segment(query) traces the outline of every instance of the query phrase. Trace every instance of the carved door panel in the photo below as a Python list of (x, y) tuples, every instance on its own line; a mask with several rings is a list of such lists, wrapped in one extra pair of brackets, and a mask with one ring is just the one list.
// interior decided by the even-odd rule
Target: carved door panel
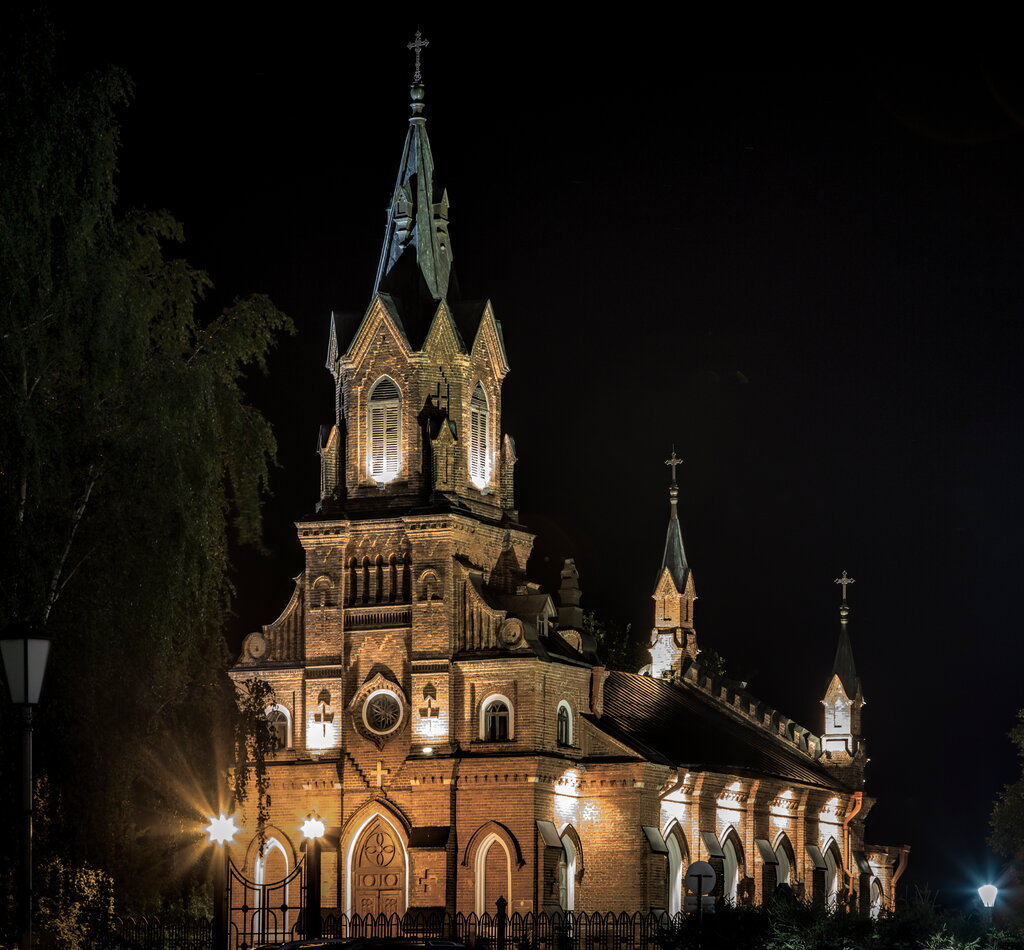
[(353, 913), (361, 915), (370, 914), (405, 914), (405, 857), (403, 847), (390, 825), (381, 819), (375, 817), (365, 829), (357, 842), (352, 873), (353, 887), (352, 905)]

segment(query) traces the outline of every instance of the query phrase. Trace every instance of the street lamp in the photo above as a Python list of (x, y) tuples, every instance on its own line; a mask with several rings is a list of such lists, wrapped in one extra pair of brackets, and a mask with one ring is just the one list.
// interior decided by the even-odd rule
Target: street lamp
[(213, 950), (227, 950), (226, 897), (227, 869), (227, 849), (236, 833), (240, 830), (235, 823), (234, 817), (221, 814), (217, 817), (209, 816), (209, 824), (204, 830), (208, 836), (209, 842), (215, 845), (213, 861), (214, 891), (214, 902), (212, 928)]
[(978, 888), (978, 893), (986, 912), (987, 923), (991, 928), (993, 921), (993, 910), (998, 893), (998, 889), (995, 885), (989, 884), (985, 884)]
[(33, 707), (38, 704), (50, 648), (50, 638), (38, 634), (27, 622), (11, 626), (0, 642), (0, 648), (5, 674), (13, 704), (22, 706), (23, 748), (23, 872), (24, 890), (22, 912), (23, 946), (28, 950), (32, 947), (32, 832), (33, 810)]
[(305, 922), (305, 939), (318, 939), (321, 935), (321, 891), (320, 868), (320, 841), (326, 830), (323, 822), (315, 812), (311, 812), (301, 827), (302, 833), (306, 841), (307, 867)]

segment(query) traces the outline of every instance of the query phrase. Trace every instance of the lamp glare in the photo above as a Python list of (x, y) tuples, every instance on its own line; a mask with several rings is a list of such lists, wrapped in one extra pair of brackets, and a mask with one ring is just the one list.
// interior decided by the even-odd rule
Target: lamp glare
[(225, 817), (222, 812), (218, 817), (210, 816), (210, 823), (204, 830), (208, 834), (210, 842), (220, 844), (230, 843), (234, 835), (240, 830), (235, 824), (234, 817)]
[(985, 884), (978, 888), (978, 892), (982, 902), (986, 908), (991, 908), (994, 906), (998, 892), (998, 888), (991, 884)]
[(325, 832), (325, 825), (321, 819), (310, 816), (305, 821), (301, 827), (302, 834), (307, 839), (314, 839), (322, 837)]

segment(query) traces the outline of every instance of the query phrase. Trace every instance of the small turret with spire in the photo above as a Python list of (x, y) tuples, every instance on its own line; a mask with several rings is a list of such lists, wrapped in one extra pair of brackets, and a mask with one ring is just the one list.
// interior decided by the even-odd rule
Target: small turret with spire
[(866, 763), (866, 751), (861, 729), (861, 710), (865, 703), (861, 686), (856, 670), (849, 630), (850, 609), (847, 594), (847, 587), (856, 581), (844, 571), (834, 582), (842, 587), (840, 610), (840, 632), (830, 681), (823, 700), (824, 712), (823, 746), (827, 763), (836, 767), (854, 771), (850, 777), (863, 782), (863, 768)]
[(678, 515), (678, 502), (679, 490), (675, 472), (682, 459), (678, 458), (673, 447), (672, 456), (664, 463), (672, 468), (672, 476), (669, 490), (670, 516), (661, 567), (652, 597), (655, 603), (655, 622), (652, 630), (650, 652), (651, 657), (650, 672), (655, 677), (672, 678), (680, 674), (684, 655), (694, 659), (698, 653), (693, 622), (693, 604), (696, 599), (693, 575), (686, 558)]

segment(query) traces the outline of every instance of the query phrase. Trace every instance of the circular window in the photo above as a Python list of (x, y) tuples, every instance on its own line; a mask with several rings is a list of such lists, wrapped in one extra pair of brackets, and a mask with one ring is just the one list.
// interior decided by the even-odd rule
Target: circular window
[(392, 691), (385, 689), (379, 689), (370, 694), (366, 699), (363, 705), (362, 714), (363, 722), (370, 731), (378, 735), (387, 735), (393, 732), (400, 726), (402, 719), (402, 704), (398, 697)]

